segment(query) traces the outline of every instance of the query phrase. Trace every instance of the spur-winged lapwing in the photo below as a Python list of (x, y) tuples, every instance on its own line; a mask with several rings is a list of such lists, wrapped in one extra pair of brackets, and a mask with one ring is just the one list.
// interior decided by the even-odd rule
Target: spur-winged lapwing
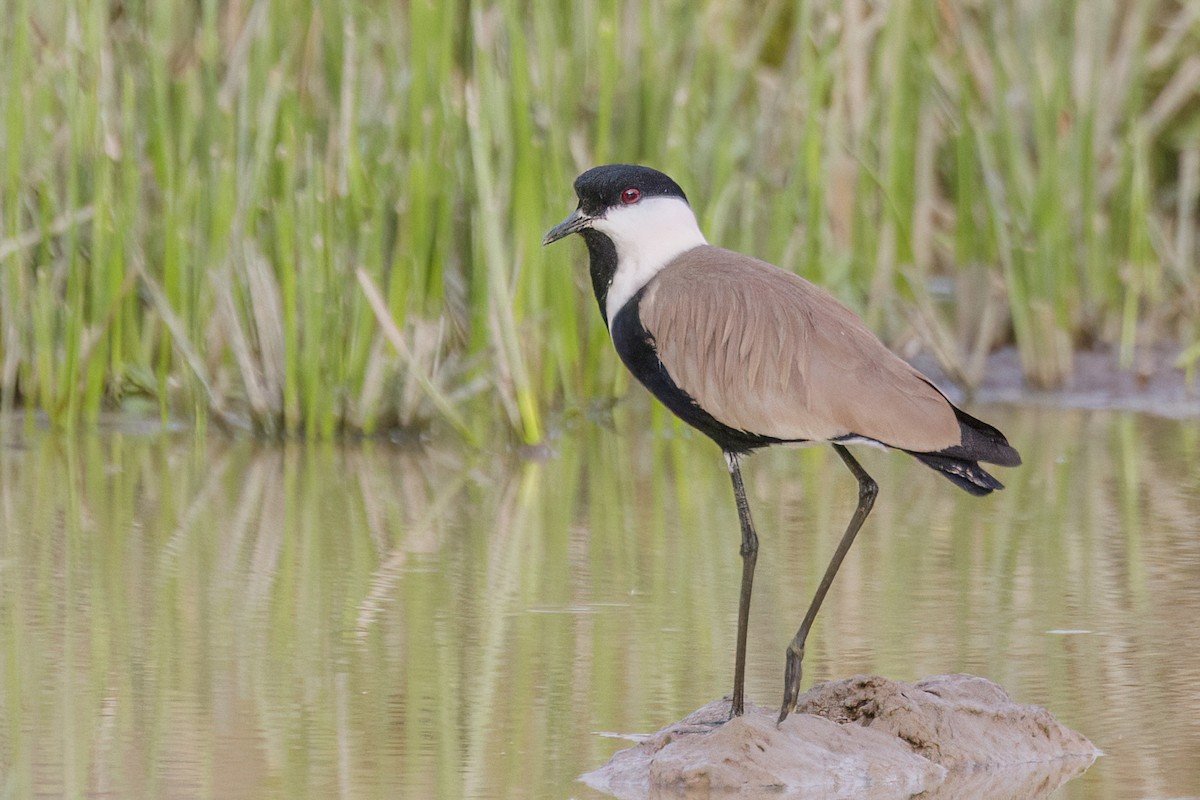
[(577, 232), (587, 244), (593, 290), (617, 352), (634, 376), (676, 415), (714, 440), (725, 453), (740, 520), (743, 564), (731, 714), (743, 714), (747, 624), (758, 545), (739, 467), (741, 457), (765, 445), (830, 443), (859, 483), (858, 505), (786, 654), (785, 683), (780, 722), (796, 707), (806, 636), (842, 561), (873, 504), (879, 487), (847, 449), (848, 444), (871, 444), (905, 451), (975, 496), (1003, 488), (978, 462), (1016, 467), (1021, 458), (999, 430), (959, 410), (917, 370), (891, 352), (850, 309), (806, 279), (759, 260), (707, 244), (682, 189), (667, 175), (643, 166), (611, 165), (593, 168), (579, 176), (574, 185), (579, 202), (576, 211), (545, 235), (544, 246)]

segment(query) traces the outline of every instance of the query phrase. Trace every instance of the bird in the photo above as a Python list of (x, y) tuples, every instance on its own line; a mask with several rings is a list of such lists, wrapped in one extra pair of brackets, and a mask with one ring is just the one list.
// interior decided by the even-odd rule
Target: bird
[(852, 310), (806, 278), (756, 258), (708, 244), (682, 188), (667, 174), (646, 166), (613, 163), (584, 171), (574, 183), (578, 207), (544, 236), (543, 247), (576, 233), (585, 240), (594, 295), (618, 356), (634, 377), (674, 414), (715, 442), (725, 455), (740, 523), (742, 570), (730, 719), (743, 715), (747, 632), (758, 541), (741, 473), (743, 458), (770, 445), (831, 445), (858, 483), (858, 503), (797, 631), (785, 650), (784, 695), (777, 724), (797, 708), (806, 638), (842, 562), (874, 504), (879, 487), (848, 448), (852, 445), (869, 445), (906, 452), (972, 495), (983, 496), (1004, 487), (980, 462), (1013, 468), (1021, 463), (1020, 455), (996, 428), (960, 410), (923, 374), (891, 351)]

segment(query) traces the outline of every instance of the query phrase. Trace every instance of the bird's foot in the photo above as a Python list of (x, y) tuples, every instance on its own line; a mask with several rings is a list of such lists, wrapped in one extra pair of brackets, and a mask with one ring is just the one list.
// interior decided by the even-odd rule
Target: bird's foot
[(800, 691), (802, 675), (802, 663), (804, 652), (803, 644), (798, 647), (794, 643), (788, 647), (786, 656), (784, 696), (777, 724), (781, 724), (791, 712), (795, 710)]
[(731, 704), (729, 718), (731, 720), (744, 714), (744, 698), (741, 693), (735, 691), (731, 701)]

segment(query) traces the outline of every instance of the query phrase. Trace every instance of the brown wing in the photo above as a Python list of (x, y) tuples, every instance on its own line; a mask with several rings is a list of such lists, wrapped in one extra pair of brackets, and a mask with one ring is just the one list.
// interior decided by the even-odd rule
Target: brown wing
[(823, 290), (800, 277), (756, 259), (709, 245), (687, 252), (668, 265), (649, 284), (638, 308), (643, 327), (654, 337), (659, 358), (676, 384), (717, 420), (733, 428), (782, 439), (824, 441), (851, 434), (869, 437), (893, 447), (921, 452), (940, 450), (960, 443), (960, 429), (951, 404), (912, 367), (888, 350), (855, 314)]

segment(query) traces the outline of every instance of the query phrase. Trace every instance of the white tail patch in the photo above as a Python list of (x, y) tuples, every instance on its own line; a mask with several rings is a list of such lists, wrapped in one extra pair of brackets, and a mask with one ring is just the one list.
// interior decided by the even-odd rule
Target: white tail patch
[(688, 204), (679, 197), (647, 197), (632, 205), (610, 207), (604, 216), (595, 219), (590, 226), (609, 237), (615, 247), (617, 255), (617, 268), (607, 294), (606, 305), (607, 318), (612, 321), (619, 310), (667, 264), (682, 253), (707, 243)]

